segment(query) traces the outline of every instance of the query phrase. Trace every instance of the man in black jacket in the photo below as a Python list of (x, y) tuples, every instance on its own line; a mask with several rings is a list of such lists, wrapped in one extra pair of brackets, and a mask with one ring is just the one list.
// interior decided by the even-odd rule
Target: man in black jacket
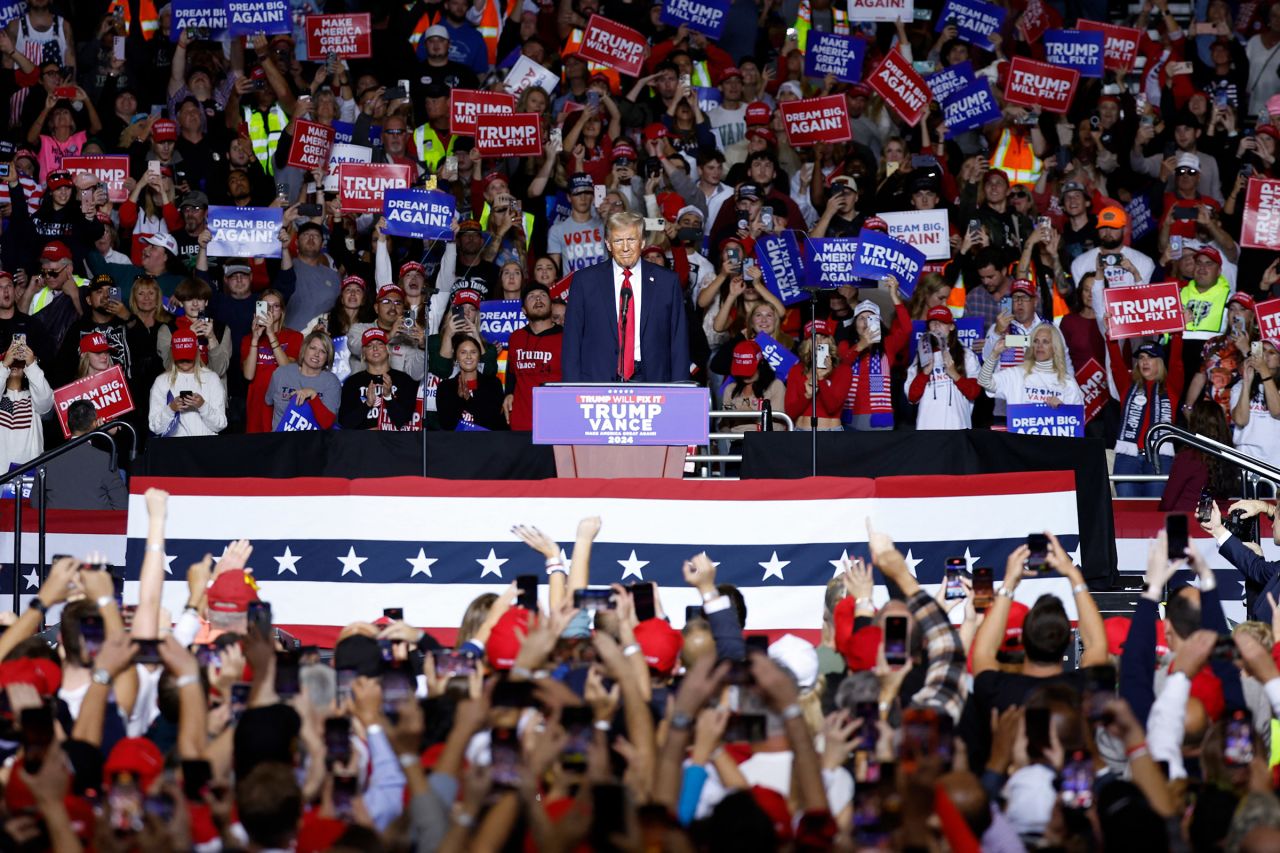
[(376, 326), (363, 332), (361, 342), (366, 369), (352, 374), (343, 384), (339, 416), (342, 429), (402, 429), (410, 423), (414, 414), (418, 385), (408, 374), (390, 367), (386, 332)]

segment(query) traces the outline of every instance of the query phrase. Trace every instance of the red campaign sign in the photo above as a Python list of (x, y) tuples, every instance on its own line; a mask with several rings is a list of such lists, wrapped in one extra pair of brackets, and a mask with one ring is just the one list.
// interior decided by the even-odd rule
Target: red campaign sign
[(1255, 307), (1255, 312), (1258, 322), (1261, 339), (1270, 339), (1280, 338), (1280, 299), (1274, 299), (1259, 303)]
[(591, 61), (613, 68), (627, 76), (639, 76), (647, 51), (647, 40), (640, 32), (596, 14), (591, 15), (578, 52), (584, 60)]
[(542, 134), (539, 114), (533, 113), (518, 113), (511, 115), (497, 115), (481, 116), (477, 123), (475, 135), (475, 151), (481, 158), (492, 158), (538, 156), (542, 153)]
[(1248, 180), (1240, 246), (1268, 250), (1280, 250), (1280, 179), (1261, 178), (1253, 177)]
[(549, 292), (552, 299), (562, 299), (567, 302), (573, 275), (571, 271), (569, 274), (563, 277), (552, 285)]
[(868, 84), (879, 94), (899, 116), (912, 126), (917, 124), (927, 109), (931, 97), (926, 82), (898, 50), (890, 50), (868, 80)]
[(338, 168), (340, 207), (343, 212), (375, 213), (380, 214), (383, 208), (383, 195), (386, 190), (409, 188), (412, 177), (411, 166), (403, 164), (342, 163)]
[(515, 113), (516, 99), (514, 95), (507, 93), (457, 89), (450, 91), (450, 133), (457, 135), (473, 136), (478, 118), (483, 115), (510, 115)]
[(337, 133), (333, 128), (319, 123), (298, 119), (295, 123), (291, 146), (287, 158), (287, 165), (309, 171), (326, 167), (329, 161), (329, 155)]
[(109, 156), (87, 156), (65, 157), (62, 162), (63, 167), (74, 175), (82, 172), (93, 173), (108, 191), (109, 199), (113, 204), (128, 201), (129, 192), (126, 188), (125, 182), (129, 175), (129, 157), (125, 155), (111, 155)]
[(86, 399), (93, 403), (98, 416), (106, 422), (133, 411), (134, 407), (127, 382), (119, 365), (113, 365), (110, 369), (74, 382), (54, 390), (53, 395), (56, 413), (65, 438), (71, 437), (67, 422), (67, 409), (74, 401)]
[(1141, 31), (1135, 28), (1117, 26), (1080, 19), (1077, 23), (1076, 29), (1098, 31), (1104, 33), (1104, 68), (1108, 70), (1126, 70), (1132, 67), (1136, 60)]
[(1016, 57), (1012, 59), (1006, 84), (1005, 95), (1007, 101), (1030, 107), (1039, 107), (1049, 112), (1066, 113), (1079, 82), (1080, 74), (1077, 70), (1031, 60), (1024, 57)]
[(1110, 396), (1105, 371), (1095, 359), (1090, 358), (1087, 362), (1076, 370), (1075, 377), (1083, 395), (1085, 423), (1091, 421), (1101, 410)]
[(852, 134), (845, 97), (841, 95), (831, 95), (822, 97), (786, 102), (779, 105), (789, 143), (794, 147), (806, 146), (821, 142), (838, 142), (851, 140)]
[(340, 14), (306, 16), (305, 23), (308, 57), (313, 61), (322, 61), (330, 52), (345, 58), (370, 58), (372, 54), (370, 13)]
[(1061, 24), (1061, 19), (1053, 9), (1040, 0), (1030, 0), (1020, 19), (1018, 26), (1027, 44), (1033, 44), (1039, 40), (1048, 29), (1055, 28)]
[(1184, 331), (1185, 323), (1177, 282), (1163, 282), (1152, 284), (1109, 288), (1104, 291), (1108, 336), (1112, 340)]

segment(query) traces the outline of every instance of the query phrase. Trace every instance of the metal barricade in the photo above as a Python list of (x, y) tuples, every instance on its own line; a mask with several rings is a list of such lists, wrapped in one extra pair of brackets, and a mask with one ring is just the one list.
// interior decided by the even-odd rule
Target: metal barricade
[[(705, 446), (707, 453), (695, 452), (686, 455), (686, 478), (692, 473), (695, 478), (706, 479), (737, 480), (737, 476), (727, 476), (724, 471), (724, 465), (732, 463), (742, 463), (742, 453), (711, 453), (713, 443), (728, 443), (741, 440), (744, 434), (735, 432), (709, 432), (709, 444)], [(794, 431), (794, 421), (784, 413), (776, 412), (767, 402), (760, 412), (716, 410), (709, 413), (713, 423), (717, 419), (759, 422), (760, 431), (772, 431), (776, 422), (784, 425), (787, 431)]]

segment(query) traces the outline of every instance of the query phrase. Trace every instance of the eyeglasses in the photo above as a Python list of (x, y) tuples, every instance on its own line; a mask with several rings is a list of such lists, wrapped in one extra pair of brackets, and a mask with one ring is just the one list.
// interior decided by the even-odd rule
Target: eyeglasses
[(1175, 170), (1175, 174), (1179, 175), (1198, 174), (1197, 170), (1187, 167), (1180, 167)]
[(377, 304), (394, 304), (399, 306), (403, 306), (405, 304), (400, 300), (389, 298), (382, 298), (384, 299), (377, 300)]
[(381, 132), (385, 135), (402, 135), (408, 132), (404, 129), (388, 129), (384, 128)]
[(1010, 193), (1012, 198), (1030, 198), (1030, 194), (1024, 190), (1016, 190)]

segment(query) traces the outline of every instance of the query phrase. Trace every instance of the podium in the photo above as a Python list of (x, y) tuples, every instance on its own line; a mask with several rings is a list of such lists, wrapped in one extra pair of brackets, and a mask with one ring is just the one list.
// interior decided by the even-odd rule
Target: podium
[(708, 443), (710, 399), (707, 389), (687, 383), (653, 384), (608, 383), (590, 384), (555, 383), (533, 389), (533, 444), (552, 444), (559, 478), (682, 478), (687, 446)]

